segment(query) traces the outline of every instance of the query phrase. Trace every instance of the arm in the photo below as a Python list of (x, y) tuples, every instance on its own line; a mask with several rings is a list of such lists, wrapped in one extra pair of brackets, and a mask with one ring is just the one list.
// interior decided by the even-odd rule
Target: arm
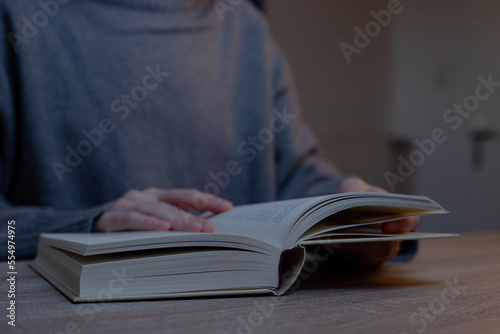
[(34, 256), (38, 241), (39, 234), (43, 232), (91, 232), (93, 221), (108, 205), (108, 204), (80, 210), (57, 210), (53, 208), (28, 205), (17, 205), (9, 200), (9, 195), (15, 187), (12, 180), (17, 168), (16, 163), (19, 151), (18, 146), (19, 136), (16, 131), (17, 127), (16, 117), (20, 117), (20, 112), (15, 109), (19, 104), (16, 83), (16, 64), (14, 51), (6, 38), (7, 33), (2, 23), (0, 27), (0, 33), (3, 41), (0, 46), (0, 229), (0, 246), (1, 252), (0, 259), (4, 260), (7, 255), (5, 251), (7, 242), (7, 226), (9, 221), (15, 220), (15, 229), (16, 257), (20, 259)]
[[(16, 172), (19, 151), (17, 148), (20, 141), (17, 130), (18, 123), (17, 118), (21, 117), (19, 109), (20, 101), (16, 54), (8, 38), (9, 29), (7, 20), (3, 20), (0, 26), (0, 34), (2, 42), (0, 46), (0, 229), (0, 247), (2, 251), (0, 258), (4, 259), (7, 254), (4, 250), (7, 242), (7, 223), (12, 220), (16, 221), (16, 255), (20, 258), (32, 256), (36, 250), (38, 235), (42, 232), (87, 232), (91, 230), (92, 220), (103, 210), (103, 206), (74, 211), (62, 211), (47, 207), (41, 207), (22, 205), (18, 206), (8, 200), (15, 186), (12, 180)], [(3, 7), (0, 7), (0, 14), (3, 19), (7, 17)]]
[[(105, 206), (100, 206), (81, 210), (69, 211), (62, 211), (47, 207), (21, 206), (11, 206), (5, 199), (4, 195), (0, 194), (0, 219), (2, 231), (0, 234), (0, 249), (5, 250), (7, 242), (7, 227), (8, 221), (14, 220), (16, 222), (15, 227), (16, 257), (19, 259), (31, 257), (35, 255), (39, 235), (40, 233), (65, 232), (90, 232), (92, 228), (93, 220), (104, 210)], [(2, 252), (0, 259), (5, 260), (7, 253)]]
[(285, 199), (321, 195), (335, 193), (344, 179), (332, 164), (321, 157), (316, 137), (302, 119), (294, 83), (286, 61), (279, 51), (275, 46), (275, 54), (273, 79), (275, 88), (274, 99), (275, 112), (278, 112), (289, 121), (284, 130), (276, 133), (276, 155), (277, 161), (278, 199)]

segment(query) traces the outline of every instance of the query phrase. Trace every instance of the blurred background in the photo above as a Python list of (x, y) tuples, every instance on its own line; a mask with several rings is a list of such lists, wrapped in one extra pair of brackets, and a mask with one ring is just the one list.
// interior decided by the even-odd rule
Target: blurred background
[(422, 231), (466, 232), (500, 230), (500, 87), (461, 123), (456, 130), (443, 120), (446, 111), (475, 93), (479, 76), (500, 82), (500, 2), (489, 0), (460, 1), (452, 0), (401, 0), (401, 13), (391, 16), (391, 21), (369, 40), (368, 44), (351, 55), (349, 64), (340, 47), (342, 41), (355, 47), (356, 27), (364, 31), (366, 24), (375, 20), (371, 12), (387, 9), (389, 1), (373, 0), (267, 0), (262, 2), (274, 37), (289, 60), (299, 94), (304, 117), (321, 142), (324, 156), (335, 163), (343, 173), (358, 175), (372, 183), (388, 189), (387, 171), (398, 175), (399, 156), (407, 159), (418, 148), (413, 141), (429, 139), (434, 129), (442, 128), (448, 139), (437, 146), (409, 176), (394, 184), (395, 192), (427, 195), (452, 212), (447, 215), (425, 218), (422, 223)]

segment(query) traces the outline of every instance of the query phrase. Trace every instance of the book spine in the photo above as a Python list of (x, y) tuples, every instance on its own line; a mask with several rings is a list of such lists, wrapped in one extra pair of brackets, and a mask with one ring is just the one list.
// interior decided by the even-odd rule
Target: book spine
[(274, 292), (277, 295), (282, 295), (291, 287), (298, 277), (304, 265), (305, 257), (306, 252), (304, 247), (300, 246), (295, 247), (290, 249), (285, 250), (281, 253), (279, 265), (279, 283)]

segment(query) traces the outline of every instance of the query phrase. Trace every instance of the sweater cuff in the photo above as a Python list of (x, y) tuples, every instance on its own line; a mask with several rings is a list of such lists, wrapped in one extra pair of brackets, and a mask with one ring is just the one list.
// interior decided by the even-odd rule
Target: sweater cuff
[(397, 256), (392, 259), (391, 261), (400, 262), (407, 262), (412, 260), (416, 255), (418, 251), (419, 245), (419, 241), (417, 240), (406, 240), (401, 242), (401, 247), (399, 252)]

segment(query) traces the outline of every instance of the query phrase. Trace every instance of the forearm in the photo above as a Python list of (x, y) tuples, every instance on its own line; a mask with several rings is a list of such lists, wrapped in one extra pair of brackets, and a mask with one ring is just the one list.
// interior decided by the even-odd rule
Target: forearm
[[(39, 235), (42, 233), (60, 233), (83, 232), (91, 232), (94, 220), (97, 217), (102, 213), (109, 204), (99, 206), (80, 210), (56, 210), (51, 208), (20, 206), (10, 206), (3, 204), (0, 208), (0, 224), (2, 228), (0, 235), (0, 249), (5, 250), (7, 246), (7, 226), (9, 221), (15, 221), (15, 234), (16, 256), (18, 259), (34, 257), (37, 248)], [(2, 251), (0, 258), (5, 261), (7, 253)]]

